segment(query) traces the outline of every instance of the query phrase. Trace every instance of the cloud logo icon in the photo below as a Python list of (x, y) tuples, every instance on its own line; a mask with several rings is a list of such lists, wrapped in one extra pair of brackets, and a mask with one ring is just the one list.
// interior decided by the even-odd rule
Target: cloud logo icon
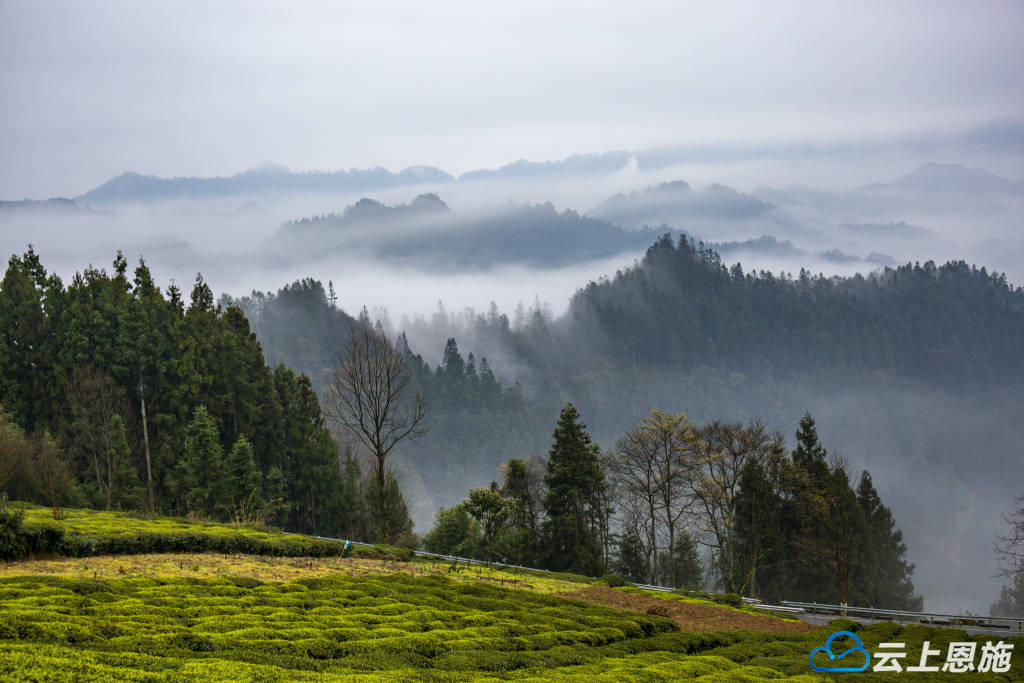
[[(859, 637), (852, 632), (843, 630), (832, 633), (827, 640), (824, 646), (813, 649), (809, 656), (809, 664), (813, 670), (823, 672), (858, 672), (867, 670), (870, 660), (870, 656)], [(852, 666), (818, 667), (813, 661), (815, 654), (820, 652), (827, 654), (830, 661), (840, 660), (858, 652), (864, 654), (864, 663), (860, 666)], [(854, 642), (854, 646), (838, 654), (833, 653), (831, 648), (833, 640), (843, 636), (851, 638)]]

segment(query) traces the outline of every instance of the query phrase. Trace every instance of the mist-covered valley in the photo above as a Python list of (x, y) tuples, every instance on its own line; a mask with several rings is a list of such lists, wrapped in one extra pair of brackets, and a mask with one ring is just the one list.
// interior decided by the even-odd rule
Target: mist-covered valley
[[(198, 271), (223, 300), (242, 304), (270, 362), (282, 362), (309, 375), (319, 389), (351, 323), (361, 313), (395, 337), (402, 332), (429, 368), (444, 364), (446, 340), (487, 363), (501, 387), (515, 386), (518, 398), (499, 407), (466, 404), (451, 396), (440, 401), (432, 435), (400, 450), (401, 476), (419, 532), (429, 529), (436, 508), (457, 503), (472, 486), (488, 484), (506, 459), (544, 453), (559, 406), (571, 399), (605, 449), (653, 407), (686, 412), (692, 419), (732, 421), (758, 415), (791, 438), (800, 414), (812, 412), (829, 452), (844, 454), (855, 472), (868, 468), (905, 534), (916, 585), (930, 609), (983, 611), (998, 592), (990, 546), (1023, 478), (1020, 354), (1009, 351), (1021, 330), (1023, 184), (974, 167), (926, 162), (846, 189), (814, 189), (811, 183), (775, 186), (770, 175), (736, 190), (725, 177), (702, 185), (678, 177), (675, 164), (641, 170), (640, 154), (578, 156), (556, 164), (520, 164), (456, 178), (440, 170), (299, 175), (274, 167), (216, 180), (123, 176), (69, 201), (5, 202), (0, 208), (1, 247), (14, 255), (31, 243), (50, 268), (67, 280), (88, 264), (107, 268), (116, 250), (144, 258), (162, 287), (174, 282), (187, 292)], [(698, 250), (700, 263), (730, 275), (704, 291), (682, 276), (677, 290), (655, 277), (638, 290), (634, 274), (653, 269), (649, 248), (665, 234), (671, 245), (683, 237)], [(946, 282), (933, 297), (889, 299), (871, 314), (848, 301), (878, 301), (878, 284), (893, 291), (902, 276), (927, 289), (931, 280)], [(977, 273), (940, 278), (934, 268), (899, 270), (902, 264), (949, 259), (1007, 274), (1005, 284)], [(961, 310), (973, 279), (1004, 288), (1005, 310)], [(275, 296), (280, 287), (309, 278), (322, 284), (299, 296)], [(819, 297), (802, 315), (778, 299)], [(726, 293), (727, 281), (759, 278), (747, 293)], [(766, 295), (764, 276), (782, 283)], [(825, 277), (804, 286), (802, 272)], [(813, 332), (849, 327), (846, 336)], [(783, 341), (785, 330), (807, 342)]]
[[(496, 170), (468, 172), (456, 178), (440, 169), (416, 167), (395, 173), (381, 169), (332, 173), (298, 173), (270, 165), (224, 178), (172, 178), (124, 174), (73, 198), (45, 201), (5, 201), (0, 210), (0, 241), (9, 254), (31, 242), (65, 278), (88, 263), (105, 265), (119, 248), (133, 259), (143, 255), (159, 278), (186, 286), (200, 270), (217, 291), (235, 293), (271, 288), (308, 276), (334, 282), (347, 308), (387, 309), (393, 318), (428, 314), (441, 300), (449, 310), (487, 307), (492, 299), (505, 312), (539, 299), (561, 313), (575, 288), (632, 263), (662, 232), (684, 233), (713, 246), (727, 263), (743, 262), (744, 269), (850, 275), (909, 262), (965, 260), (1006, 274), (1012, 283), (1024, 280), (1024, 246), (1018, 229), (1024, 195), (1021, 183), (971, 166), (907, 158), (887, 176), (869, 175), (894, 159), (876, 153), (872, 163), (829, 156), (802, 163), (791, 151), (772, 159), (717, 156), (704, 163), (680, 162), (683, 151), (651, 150), (574, 156), (557, 163), (516, 162)], [(970, 158), (1006, 167), (1005, 160), (973, 149)], [(794, 165), (809, 174), (799, 182), (775, 185), (775, 178), (792, 178)], [(814, 187), (815, 180), (830, 180), (830, 186)]]

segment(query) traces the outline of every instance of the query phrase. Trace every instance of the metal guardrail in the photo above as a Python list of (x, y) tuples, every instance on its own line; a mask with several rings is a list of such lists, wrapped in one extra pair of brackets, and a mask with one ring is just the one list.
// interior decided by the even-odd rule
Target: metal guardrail
[(764, 604), (755, 606), (759, 609), (790, 614), (802, 614), (806, 612), (806, 610), (802, 608), (794, 607), (770, 605), (762, 605)]
[(674, 590), (674, 589), (667, 587), (655, 585), (645, 584), (641, 584), (637, 583), (632, 585), (642, 589), (663, 592), (670, 592)]
[(915, 621), (922, 623), (945, 625), (984, 626), (991, 628), (1004, 628), (1011, 631), (1024, 632), (1024, 617), (999, 617), (975, 615), (931, 613), (897, 610), (891, 610), (844, 605), (782, 601), (783, 606), (800, 608), (807, 612), (814, 612), (847, 616), (853, 615), (882, 620)]

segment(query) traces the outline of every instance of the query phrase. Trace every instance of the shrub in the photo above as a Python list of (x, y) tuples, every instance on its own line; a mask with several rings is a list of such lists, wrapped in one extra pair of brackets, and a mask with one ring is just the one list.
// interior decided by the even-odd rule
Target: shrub
[(723, 594), (714, 594), (712, 597), (713, 602), (724, 604), (734, 607), (740, 607), (743, 605), (741, 596), (735, 593), (727, 593)]
[(624, 578), (615, 574), (606, 574), (598, 580), (608, 586), (613, 588), (631, 585), (633, 585)]
[(831, 631), (844, 630), (856, 633), (864, 627), (861, 623), (845, 618), (838, 618), (830, 621), (828, 627)]
[(0, 509), (0, 560), (8, 561), (24, 557), (27, 552), (26, 538), (23, 527), (24, 512), (20, 510), (11, 510), (4, 504)]
[(371, 547), (359, 546), (355, 546), (353, 554), (363, 557), (367, 557), (406, 562), (411, 561), (415, 555), (414, 551), (408, 548), (382, 544), (377, 544)]

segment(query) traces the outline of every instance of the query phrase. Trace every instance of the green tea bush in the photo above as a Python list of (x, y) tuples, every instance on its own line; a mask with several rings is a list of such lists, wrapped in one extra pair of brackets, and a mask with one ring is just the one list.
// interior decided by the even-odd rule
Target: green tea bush
[(671, 591), (674, 594), (696, 599), (705, 600), (716, 603), (738, 608), (743, 606), (742, 598), (739, 594), (733, 593), (710, 593), (703, 591), (690, 590), (683, 588), (678, 588)]
[[(755, 680), (808, 674), (807, 654), (827, 638), (827, 628), (808, 634), (776, 635), (745, 631), (703, 633), (679, 631), (675, 623), (663, 617), (616, 610), (549, 595), (440, 578), (397, 574), (381, 576), (329, 576), (282, 583), (242, 581), (231, 578), (133, 577), (105, 580), (45, 576), (0, 578), (0, 679), (42, 680), (55, 678), (102, 681), (123, 680), (421, 680), (458, 681), (493, 677), (535, 680), (671, 680), (699, 676), (711, 680)], [(913, 653), (924, 638), (935, 644), (968, 637), (954, 630), (909, 625), (899, 636)], [(868, 649), (892, 634), (893, 624), (883, 623), (860, 630)]]
[[(71, 510), (64, 520), (53, 520), (48, 511), (34, 506), (26, 506), (20, 510), (0, 511), (0, 559), (17, 559), (28, 556), (57, 555), (72, 557), (157, 553), (188, 553), (211, 552), (277, 556), (297, 556), (324, 557), (341, 555), (344, 546), (337, 542), (297, 535), (274, 533), (246, 526), (191, 522), (166, 518), (150, 520), (126, 513)], [(411, 558), (411, 550), (387, 547), (388, 558)]]
[(23, 526), (24, 512), (20, 510), (13, 510), (4, 504), (0, 509), (0, 560), (7, 561), (24, 557), (28, 551), (28, 540)]
[(830, 621), (828, 626), (832, 631), (843, 630), (849, 631), (855, 633), (859, 632), (863, 627), (862, 623), (845, 618), (838, 618)]
[(711, 599), (714, 602), (721, 604), (725, 604), (734, 607), (740, 607), (743, 605), (741, 596), (735, 593), (726, 593), (724, 594), (713, 594)]
[(606, 574), (599, 579), (600, 582), (607, 586), (615, 588), (629, 585), (633, 585), (624, 578), (615, 574)]

